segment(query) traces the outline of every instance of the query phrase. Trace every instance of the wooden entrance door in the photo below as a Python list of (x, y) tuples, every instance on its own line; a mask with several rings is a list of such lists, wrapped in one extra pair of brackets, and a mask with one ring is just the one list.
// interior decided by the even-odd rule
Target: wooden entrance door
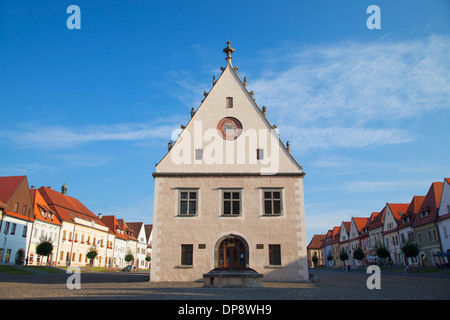
[(217, 266), (220, 268), (246, 268), (246, 249), (244, 244), (239, 239), (233, 238), (227, 238), (221, 242), (218, 248), (217, 260)]

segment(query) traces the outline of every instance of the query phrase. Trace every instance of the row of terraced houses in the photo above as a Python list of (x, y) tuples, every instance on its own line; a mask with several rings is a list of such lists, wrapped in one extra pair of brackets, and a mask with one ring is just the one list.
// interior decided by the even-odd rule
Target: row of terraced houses
[[(141, 269), (146, 269), (150, 267), (152, 225), (147, 225), (142, 222), (127, 222), (112, 215), (95, 214), (91, 211), (77, 199), (67, 195), (68, 188), (66, 184), (61, 187), (61, 191), (57, 191), (49, 187), (29, 188), (27, 176), (0, 177), (0, 264), (26, 264), (30, 265), (47, 264), (57, 266), (84, 266), (88, 265), (115, 268), (122, 268), (130, 264)], [(43, 257), (36, 253), (36, 247), (42, 241), (50, 241), (54, 248), (49, 256)], [(94, 260), (88, 259), (87, 253), (93, 249), (98, 253)]]
[[(378, 243), (384, 244), (390, 254), (390, 263), (397, 265), (411, 265), (432, 266), (448, 263), (450, 254), (450, 178), (445, 178), (443, 182), (433, 182), (426, 195), (413, 197), (410, 203), (387, 203), (381, 211), (371, 213), (370, 217), (352, 217), (350, 221), (342, 221), (341, 225), (335, 226), (325, 234), (315, 234), (308, 246), (308, 267), (320, 266), (335, 267), (341, 267), (345, 265), (358, 266), (379, 262), (375, 248)], [(419, 250), (418, 256), (405, 259), (402, 248), (406, 242), (414, 242)], [(354, 259), (353, 252), (359, 246), (364, 252), (365, 257), (362, 261)], [(345, 262), (340, 259), (340, 250), (346, 250), (349, 259)], [(317, 263), (312, 262), (314, 255), (318, 258)]]

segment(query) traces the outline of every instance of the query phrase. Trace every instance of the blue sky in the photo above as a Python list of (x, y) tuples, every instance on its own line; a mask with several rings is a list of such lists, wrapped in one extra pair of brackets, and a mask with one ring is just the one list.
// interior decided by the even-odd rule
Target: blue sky
[[(248, 89), (255, 92), (256, 103), (267, 106), (269, 122), (277, 124), (283, 141), (290, 140), (291, 152), (306, 172), (304, 183), (307, 231), (307, 243), (315, 233), (323, 233), (351, 217), (368, 217), (372, 211), (380, 211), (387, 202), (408, 204), (413, 195), (425, 195), (431, 183), (450, 176), (450, 3), (445, 0), (415, 1), (350, 0), (334, 1), (80, 1), (4, 1), (0, 2), (0, 107), (2, 124), (0, 134), (0, 175), (28, 175), (29, 185), (59, 187), (66, 182), (71, 196), (78, 198), (95, 213), (113, 214), (128, 221), (152, 222), (154, 165), (165, 155), (172, 132), (188, 121), (190, 109), (199, 107), (204, 91), (210, 91), (213, 74), (218, 77), (225, 62), (222, 50), (229, 39), (235, 49), (233, 64), (239, 67), (239, 76), (248, 78)], [(81, 10), (81, 30), (69, 30), (66, 25), (68, 5), (77, 4)], [(381, 11), (381, 29), (367, 29), (366, 20), (372, 15), (365, 12), (370, 5), (378, 5)]]

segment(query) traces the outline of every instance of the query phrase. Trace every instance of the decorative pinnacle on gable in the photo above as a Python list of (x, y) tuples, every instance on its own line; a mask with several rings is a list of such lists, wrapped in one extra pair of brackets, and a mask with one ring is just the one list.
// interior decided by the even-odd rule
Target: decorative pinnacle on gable
[(231, 43), (229, 40), (227, 43), (227, 47), (223, 49), (223, 52), (226, 53), (227, 57), (225, 60), (229, 61), (230, 63), (232, 59), (231, 55), (235, 52), (235, 48), (234, 50), (231, 46), (230, 47)]

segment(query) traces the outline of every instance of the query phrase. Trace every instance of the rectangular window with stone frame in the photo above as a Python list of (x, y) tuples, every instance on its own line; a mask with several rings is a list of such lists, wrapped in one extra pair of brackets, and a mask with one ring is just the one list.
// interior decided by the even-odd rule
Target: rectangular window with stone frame
[(179, 192), (179, 206), (178, 215), (181, 216), (195, 216), (197, 213), (198, 204), (197, 206), (198, 197), (198, 190), (196, 189), (180, 189)]
[(192, 266), (193, 264), (193, 245), (191, 244), (182, 244), (181, 247), (181, 265), (186, 266)]
[(282, 214), (282, 190), (280, 189), (263, 189), (263, 214), (267, 216), (278, 216)]
[(241, 190), (226, 190), (228, 189), (224, 190), (223, 191), (222, 195), (223, 199), (223, 210), (222, 212), (223, 216), (239, 216), (241, 213)]

